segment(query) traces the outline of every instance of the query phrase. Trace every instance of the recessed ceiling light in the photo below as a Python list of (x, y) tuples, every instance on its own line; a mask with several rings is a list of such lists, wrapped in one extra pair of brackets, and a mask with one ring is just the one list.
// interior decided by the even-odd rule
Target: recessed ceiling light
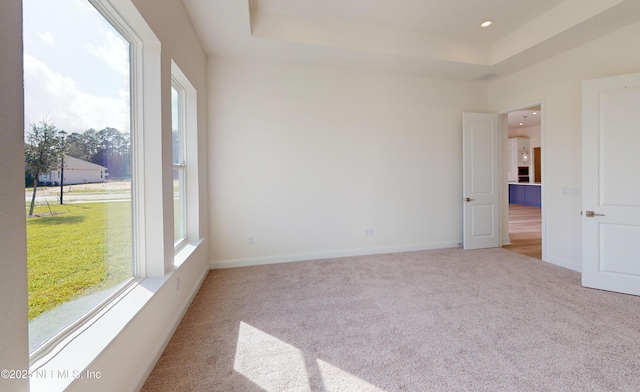
[(488, 20), (486, 21), (482, 23), (481, 22), (481, 27), (485, 28), (488, 27), (492, 24), (492, 21), (490, 20)]
[(531, 114), (536, 115), (537, 115), (537, 112), (534, 112)]

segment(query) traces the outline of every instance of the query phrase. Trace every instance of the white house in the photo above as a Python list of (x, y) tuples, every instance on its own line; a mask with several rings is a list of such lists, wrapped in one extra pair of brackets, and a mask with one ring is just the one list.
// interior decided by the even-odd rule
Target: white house
[[(145, 162), (136, 163), (146, 177), (139, 185), (137, 207), (145, 213), (137, 224), (144, 228), (141, 283), (56, 355), (64, 364), (56, 369), (99, 370), (104, 377), (77, 379), (67, 390), (137, 391), (159, 357), (210, 268), (382, 252), (457, 246), (462, 240), (463, 153), (462, 112), (502, 113), (535, 105), (543, 106), (543, 260), (581, 272), (583, 261), (583, 178), (593, 174), (582, 167), (582, 81), (640, 72), (640, 2), (633, 0), (468, 1), (465, 5), (443, 0), (372, 2), (366, 13), (351, 12), (364, 3), (346, 0), (317, 2), (250, 0), (94, 0), (135, 27), (146, 61), (135, 61), (142, 87), (133, 96), (146, 98), (144, 106), (136, 106), (136, 119), (147, 132), (137, 145), (146, 147)], [(0, 315), (0, 369), (28, 369), (27, 279), (24, 201), (22, 0), (2, 0), (0, 7), (0, 135), (0, 185), (0, 253)], [(175, 257), (172, 236), (173, 216), (170, 108), (172, 65), (177, 65), (196, 90), (195, 127), (195, 162), (186, 169), (195, 170), (187, 203), (198, 208), (190, 221), (188, 252)], [(29, 390), (28, 378), (0, 380), (0, 390)], [(407, 3), (424, 6), (437, 2), (439, 12), (413, 11)], [(481, 31), (479, 14), (496, 20), (493, 27)], [(363, 236), (363, 227), (375, 228), (375, 236)], [(637, 185), (637, 175), (627, 180)], [(637, 153), (620, 159), (636, 159)], [(637, 160), (627, 166), (637, 168)]]
[[(107, 168), (103, 166), (76, 158), (66, 156), (64, 159), (64, 185), (69, 185), (89, 183), (95, 183), (106, 182), (108, 177)], [(61, 173), (60, 168), (58, 168), (45, 174), (41, 174), (38, 179), (40, 184), (60, 185)]]

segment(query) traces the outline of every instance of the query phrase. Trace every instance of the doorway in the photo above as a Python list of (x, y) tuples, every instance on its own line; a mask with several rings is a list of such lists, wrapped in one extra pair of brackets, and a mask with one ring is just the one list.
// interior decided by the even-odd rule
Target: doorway
[(504, 147), (503, 152), (505, 166), (503, 170), (506, 189), (503, 210), (505, 218), (502, 223), (506, 233), (503, 240), (504, 248), (539, 259), (543, 259), (543, 181), (544, 153), (542, 145), (543, 133), (543, 119), (542, 104), (537, 104), (511, 110), (502, 114), (502, 123)]

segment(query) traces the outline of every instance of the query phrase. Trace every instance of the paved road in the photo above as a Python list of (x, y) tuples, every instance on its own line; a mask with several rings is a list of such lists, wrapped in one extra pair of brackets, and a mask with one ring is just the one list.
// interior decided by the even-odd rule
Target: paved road
[[(65, 193), (62, 200), (66, 203), (96, 202), (100, 201), (104, 202), (109, 201), (125, 201), (131, 199), (131, 193), (124, 193), (84, 194), (82, 193), (76, 194), (70, 193)], [(55, 204), (59, 203), (59, 195), (40, 195), (36, 194), (36, 204), (47, 204), (45, 203)], [(25, 202), (29, 203), (31, 202), (32, 194), (25, 193)]]

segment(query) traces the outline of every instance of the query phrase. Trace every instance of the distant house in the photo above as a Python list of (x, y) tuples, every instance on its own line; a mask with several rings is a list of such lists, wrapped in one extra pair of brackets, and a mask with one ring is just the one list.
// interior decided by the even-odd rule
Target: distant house
[[(108, 173), (107, 168), (103, 166), (79, 159), (73, 157), (65, 156), (64, 161), (64, 185), (68, 185), (88, 183), (98, 183), (107, 181)], [(48, 173), (42, 174), (38, 177), (39, 183), (47, 185), (59, 185), (61, 174), (60, 168), (56, 168)]]

